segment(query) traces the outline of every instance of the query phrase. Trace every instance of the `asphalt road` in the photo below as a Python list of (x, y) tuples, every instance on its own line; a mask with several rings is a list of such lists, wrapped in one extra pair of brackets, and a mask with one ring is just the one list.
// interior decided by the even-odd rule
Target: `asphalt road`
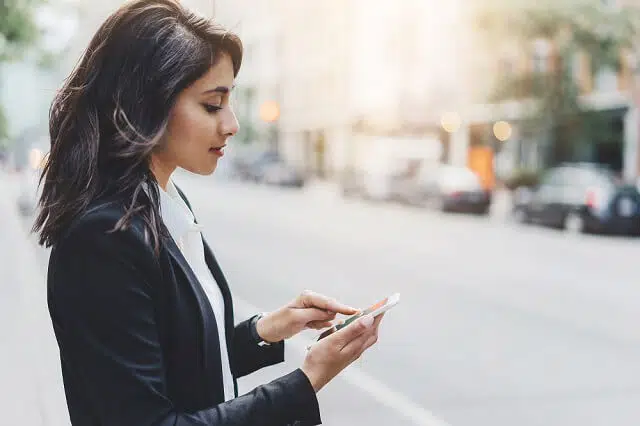
[[(497, 218), (445, 215), (407, 207), (342, 200), (328, 189), (299, 191), (275, 189), (180, 175), (176, 179), (186, 191), (238, 298), (261, 310), (274, 309), (307, 288), (333, 296), (353, 305), (365, 306), (395, 291), (402, 293), (402, 303), (386, 316), (379, 343), (358, 364), (352, 374), (320, 394), (327, 424), (436, 424), (430, 414), (454, 426), (613, 425), (636, 425), (640, 415), (640, 282), (637, 269), (640, 240), (591, 236), (571, 236), (558, 231), (514, 225)], [(303, 357), (301, 350), (286, 367), (295, 368)], [(246, 386), (269, 379), (268, 371)]]

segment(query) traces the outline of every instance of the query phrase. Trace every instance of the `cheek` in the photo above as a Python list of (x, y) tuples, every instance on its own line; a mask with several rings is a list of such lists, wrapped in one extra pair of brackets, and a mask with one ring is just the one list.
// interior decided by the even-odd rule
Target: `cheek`
[(168, 128), (168, 134), (174, 149), (180, 148), (180, 151), (186, 154), (199, 150), (203, 147), (209, 147), (216, 134), (217, 122), (215, 116), (208, 114), (198, 105), (187, 108), (183, 107), (174, 111), (170, 120)]

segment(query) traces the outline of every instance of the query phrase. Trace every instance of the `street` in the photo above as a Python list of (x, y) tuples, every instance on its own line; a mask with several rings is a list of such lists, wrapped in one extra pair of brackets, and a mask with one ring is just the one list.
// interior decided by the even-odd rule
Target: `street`
[[(356, 201), (344, 202), (328, 192), (305, 194), (188, 177), (180, 180), (230, 281), (236, 296), (264, 310), (274, 309), (307, 287), (362, 307), (396, 291), (402, 294), (401, 304), (386, 315), (379, 342), (358, 364), (358, 369), (416, 405), (426, 409), (450, 425), (636, 425), (640, 412), (640, 333), (638, 329), (640, 290), (635, 269), (638, 240), (589, 236), (570, 236), (558, 231), (512, 225), (501, 220), (434, 213), (395, 205), (371, 205)], [(356, 385), (337, 383), (321, 393), (326, 424), (429, 424), (424, 416), (405, 416), (404, 405), (382, 400), (383, 395)], [(343, 409), (354, 402), (356, 410)], [(334, 411), (355, 417), (339, 417)]]
[[(364, 425), (495, 426), (636, 425), (640, 414), (640, 337), (638, 304), (640, 289), (636, 267), (640, 241), (634, 239), (568, 235), (558, 231), (514, 225), (502, 219), (441, 214), (392, 204), (369, 204), (356, 200), (343, 200), (327, 188), (298, 191), (271, 188), (179, 174), (175, 180), (188, 197), (231, 286), (235, 297), (237, 321), (261, 310), (273, 310), (308, 288), (362, 308), (393, 292), (401, 292), (401, 303), (384, 317), (379, 343), (319, 394), (323, 423), (331, 426)], [(24, 238), (26, 222), (16, 229), (7, 181), (0, 185), (0, 251), (2, 262), (3, 371), (0, 392), (2, 403), (17, 412), (20, 402), (39, 397), (42, 413), (28, 425), (64, 424), (64, 408), (55, 341), (45, 316), (44, 277), (47, 257)], [(306, 332), (287, 346), (287, 363), (261, 371), (241, 381), (242, 392), (300, 366), (307, 345), (317, 332)], [(41, 390), (14, 387), (29, 372)], [(31, 321), (18, 321), (14, 315), (33, 317)]]

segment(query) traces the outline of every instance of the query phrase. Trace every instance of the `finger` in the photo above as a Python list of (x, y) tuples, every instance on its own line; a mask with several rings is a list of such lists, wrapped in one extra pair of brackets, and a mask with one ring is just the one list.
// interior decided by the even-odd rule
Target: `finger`
[(309, 323), (308, 323), (306, 327), (310, 329), (314, 329), (319, 330), (326, 328), (333, 327), (333, 323), (330, 321), (313, 321)]
[(359, 349), (358, 353), (354, 359), (354, 361), (360, 358), (364, 352), (365, 352), (372, 346), (377, 342), (378, 338), (377, 334), (375, 334), (368, 337)]
[(352, 362), (360, 357), (360, 356), (365, 349), (367, 344), (374, 334), (371, 328), (364, 333), (353, 340), (346, 345), (341, 352), (350, 362)]
[(305, 324), (318, 321), (330, 321), (336, 318), (336, 314), (333, 312), (328, 312), (324, 310), (316, 308), (299, 308), (294, 311), (297, 320), (302, 322)]
[(334, 299), (309, 291), (304, 291), (301, 296), (301, 301), (304, 307), (313, 307), (327, 311), (348, 315), (352, 315), (358, 313), (358, 309), (346, 305), (339, 302)]
[(373, 326), (376, 331), (376, 333), (379, 328), (379, 326), (385, 314), (386, 313), (383, 313), (375, 317), (374, 324), (374, 326)]
[(327, 337), (327, 339), (331, 339), (342, 351), (351, 342), (368, 331), (372, 329), (375, 320), (370, 316), (366, 316), (357, 320)]

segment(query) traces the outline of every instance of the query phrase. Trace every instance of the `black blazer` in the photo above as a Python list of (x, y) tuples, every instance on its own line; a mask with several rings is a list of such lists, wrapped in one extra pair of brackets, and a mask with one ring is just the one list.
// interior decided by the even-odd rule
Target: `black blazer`
[(93, 205), (73, 223), (52, 249), (48, 274), (48, 305), (60, 351), (65, 390), (71, 421), (74, 426), (92, 426), (283, 425), (316, 425), (321, 423), (316, 395), (305, 374), (299, 369), (243, 396), (224, 402), (219, 340), (216, 321), (225, 321), (227, 343), (236, 392), (235, 379), (284, 360), (284, 343), (260, 347), (253, 336), (251, 318), (235, 326), (231, 295), (225, 278), (211, 250), (205, 242), (206, 261), (223, 294), (226, 314), (224, 319), (215, 317), (204, 291), (172, 238), (163, 237), (158, 257), (146, 239), (142, 219), (135, 216), (127, 231), (109, 232), (123, 215), (124, 200), (110, 199)]

